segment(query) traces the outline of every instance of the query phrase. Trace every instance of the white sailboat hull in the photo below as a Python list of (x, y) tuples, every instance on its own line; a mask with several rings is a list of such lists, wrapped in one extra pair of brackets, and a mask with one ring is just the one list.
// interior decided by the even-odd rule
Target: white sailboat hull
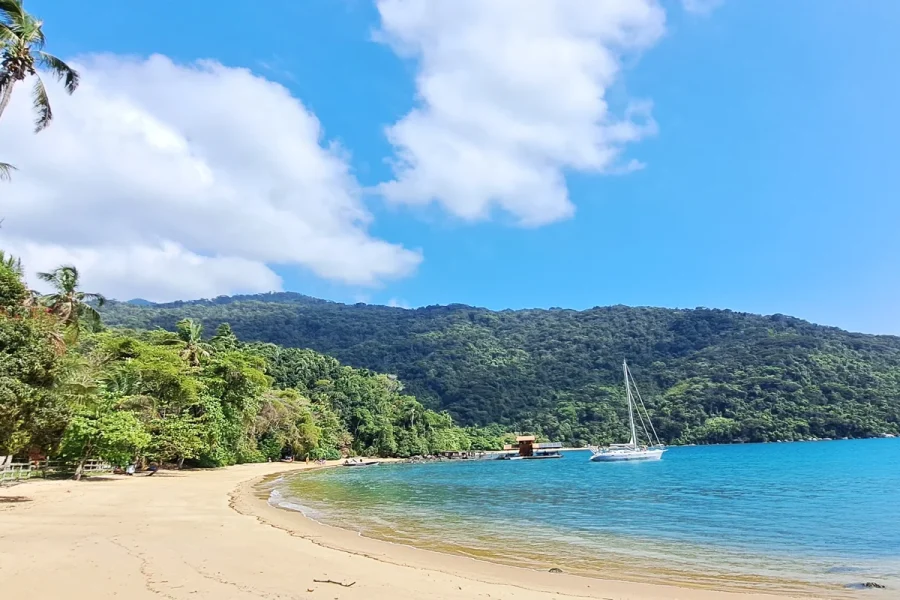
[(648, 449), (621, 449), (603, 450), (595, 451), (590, 460), (593, 462), (609, 462), (649, 460), (660, 460), (665, 450), (664, 448), (650, 448)]

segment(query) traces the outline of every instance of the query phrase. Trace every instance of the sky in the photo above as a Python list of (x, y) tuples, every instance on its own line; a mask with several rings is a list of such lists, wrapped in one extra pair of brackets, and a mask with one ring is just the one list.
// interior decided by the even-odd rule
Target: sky
[(73, 1), (25, 0), (26, 9), (44, 20), (48, 50), (79, 68), (82, 82), (72, 97), (47, 80), (55, 118), (49, 129), (34, 135), (28, 85), (18, 86), (0, 122), (0, 159), (17, 165), (12, 182), (0, 186), (0, 247), (22, 257), (29, 274), (72, 262), (82, 271), (83, 287), (119, 299), (142, 297), (156, 302), (285, 289), (337, 301), (415, 306), (461, 303), (492, 308), (560, 307), (580, 309), (611, 304), (726, 308), (764, 314), (781, 313), (856, 331), (900, 334), (900, 203), (900, 74), (900, 3), (890, 0), (348, 0), (269, 0), (253, 6), (230, 0), (196, 0), (177, 4), (93, 0), (89, 13)]

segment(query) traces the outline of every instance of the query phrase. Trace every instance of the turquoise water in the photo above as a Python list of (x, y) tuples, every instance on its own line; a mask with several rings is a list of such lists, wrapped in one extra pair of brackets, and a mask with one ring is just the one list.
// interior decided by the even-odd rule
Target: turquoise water
[(846, 585), (874, 580), (900, 589), (900, 439), (866, 440), (671, 448), (660, 462), (590, 463), (587, 451), (567, 452), (563, 459), (544, 461), (497, 461), (383, 465), (359, 469), (327, 469), (297, 475), (277, 484), (272, 501), (326, 523), (360, 531), (364, 535), (422, 547), (537, 568), (559, 567), (569, 572), (624, 579), (670, 581), (702, 586), (809, 591), (809, 586), (826, 586), (834, 595)]

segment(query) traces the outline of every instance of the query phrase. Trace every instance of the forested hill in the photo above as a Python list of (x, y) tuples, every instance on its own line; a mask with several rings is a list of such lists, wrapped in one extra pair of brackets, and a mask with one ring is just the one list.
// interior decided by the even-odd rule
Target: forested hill
[(576, 444), (626, 440), (621, 362), (627, 358), (662, 438), (671, 443), (786, 440), (814, 437), (861, 437), (900, 432), (900, 338), (850, 333), (781, 315), (764, 316), (709, 309), (683, 310), (613, 306), (579, 311), (558, 309), (493, 311), (460, 305), (436, 306), (410, 310), (380, 306), (339, 304), (288, 293), (279, 293), (147, 306), (113, 303), (103, 308), (103, 320), (110, 325), (171, 328), (184, 316), (202, 320), (208, 332), (227, 321), (241, 338), (311, 348), (349, 364), (398, 375), (412, 393), (431, 408), (446, 409), (462, 424), (496, 423)]

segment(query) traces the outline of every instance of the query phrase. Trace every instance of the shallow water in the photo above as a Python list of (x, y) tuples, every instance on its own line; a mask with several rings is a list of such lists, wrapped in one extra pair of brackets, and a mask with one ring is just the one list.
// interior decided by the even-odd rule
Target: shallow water
[(900, 590), (900, 439), (870, 440), (671, 448), (659, 462), (590, 463), (587, 451), (567, 452), (562, 460), (528, 461), (468, 461), (323, 470), (295, 475), (274, 484), (272, 502), (304, 513), (322, 522), (358, 531), (369, 537), (540, 569), (558, 567), (568, 572), (630, 580), (654, 580), (707, 587), (811, 592), (823, 585), (833, 596), (852, 584), (873, 580)]

